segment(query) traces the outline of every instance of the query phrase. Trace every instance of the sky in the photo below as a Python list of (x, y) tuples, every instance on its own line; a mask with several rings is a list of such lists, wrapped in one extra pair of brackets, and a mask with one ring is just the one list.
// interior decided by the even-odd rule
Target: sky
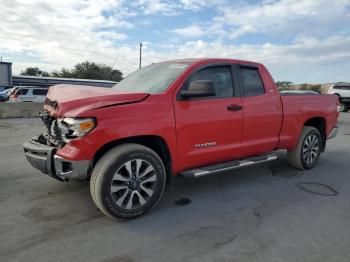
[(139, 57), (139, 43), (143, 42), (143, 65), (170, 59), (197, 57), (215, 57), (232, 58), (256, 61), (263, 63), (267, 66), (276, 81), (291, 81), (295, 83), (323, 83), (341, 81), (350, 81), (350, 0), (200, 0), (128, 0), (0, 0), (0, 54), (4, 61), (13, 62), (13, 73), (17, 74), (26, 67), (34, 66), (46, 71), (51, 71), (66, 68), (72, 68), (75, 64), (86, 60), (105, 64), (120, 70), (126, 75), (138, 69)]

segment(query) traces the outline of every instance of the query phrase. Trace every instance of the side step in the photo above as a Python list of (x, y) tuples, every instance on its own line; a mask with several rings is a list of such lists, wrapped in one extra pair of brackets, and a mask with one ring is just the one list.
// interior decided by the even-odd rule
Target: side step
[(178, 174), (182, 177), (187, 178), (196, 178), (221, 172), (236, 169), (241, 167), (254, 165), (266, 162), (273, 161), (277, 159), (277, 156), (273, 155), (265, 155), (263, 156), (259, 156), (246, 158), (244, 159), (231, 161), (213, 165), (187, 170), (180, 173)]

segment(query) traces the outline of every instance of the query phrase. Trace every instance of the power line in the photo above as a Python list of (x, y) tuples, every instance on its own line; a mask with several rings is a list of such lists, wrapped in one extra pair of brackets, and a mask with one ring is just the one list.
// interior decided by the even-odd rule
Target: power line
[(112, 69), (113, 69), (119, 57), (119, 48), (118, 46), (116, 58), (113, 64), (112, 65)]

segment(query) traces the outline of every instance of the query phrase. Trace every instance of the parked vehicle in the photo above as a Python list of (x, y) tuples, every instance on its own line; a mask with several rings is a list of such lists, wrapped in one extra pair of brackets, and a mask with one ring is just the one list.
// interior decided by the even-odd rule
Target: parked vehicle
[(10, 102), (43, 102), (45, 101), (48, 90), (48, 88), (29, 86), (18, 86), (20, 87), (15, 87), (14, 90), (10, 96), (9, 99)]
[(340, 103), (341, 112), (345, 112), (349, 111), (350, 107), (350, 84), (340, 83), (341, 84), (332, 85), (328, 91), (328, 94), (334, 94), (338, 96)]
[(309, 90), (283, 90), (285, 91), (280, 91), (280, 94), (283, 95), (303, 95), (307, 94), (309, 95), (311, 94), (315, 95), (319, 95), (319, 93), (315, 91)]
[(12, 89), (7, 89), (1, 92), (0, 93), (0, 102), (5, 102), (7, 101), (9, 97), (9, 93), (10, 93)]
[(150, 65), (128, 76), (111, 89), (64, 85), (50, 88), (45, 105), (45, 112), (42, 117), (48, 131), (23, 144), (26, 157), (33, 167), (61, 181), (65, 181), (91, 178), (90, 189), (93, 201), (102, 212), (111, 218), (129, 218), (139, 216), (150, 210), (160, 201), (166, 184), (171, 184), (175, 174), (187, 178), (196, 178), (242, 167), (270, 161), (277, 159), (274, 150), (287, 149), (289, 165), (298, 169), (311, 169), (317, 164), (320, 154), (326, 149), (326, 140), (335, 137), (337, 133), (338, 103), (337, 97), (332, 95), (295, 95), (281, 96), (270, 74), (262, 64), (246, 61), (226, 59), (189, 59), (163, 62)]
[(7, 99), (7, 94), (4, 92), (0, 92), (0, 102), (5, 102)]

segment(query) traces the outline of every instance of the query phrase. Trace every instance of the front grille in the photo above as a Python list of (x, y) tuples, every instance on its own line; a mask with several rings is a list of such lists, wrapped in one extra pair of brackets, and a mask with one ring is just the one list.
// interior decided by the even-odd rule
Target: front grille
[(51, 125), (50, 132), (49, 134), (55, 138), (56, 139), (60, 141), (64, 141), (62, 139), (62, 137), (59, 127), (58, 129), (58, 124), (57, 120), (53, 120)]
[(45, 111), (46, 112), (40, 113), (40, 116), (47, 129), (47, 135), (45, 135), (46, 139), (50, 144), (60, 148), (64, 146), (65, 143), (64, 143), (59, 127), (58, 129), (57, 119), (54, 117), (50, 116), (50, 114), (49, 113)]
[(40, 112), (39, 114), (43, 122), (48, 130), (48, 133), (50, 133), (52, 123), (55, 119), (54, 117), (50, 116), (50, 114), (46, 111), (44, 112)]
[(57, 101), (55, 101), (51, 100), (47, 97), (45, 101), (45, 105), (47, 105), (54, 109), (54, 110), (58, 110), (58, 105)]

